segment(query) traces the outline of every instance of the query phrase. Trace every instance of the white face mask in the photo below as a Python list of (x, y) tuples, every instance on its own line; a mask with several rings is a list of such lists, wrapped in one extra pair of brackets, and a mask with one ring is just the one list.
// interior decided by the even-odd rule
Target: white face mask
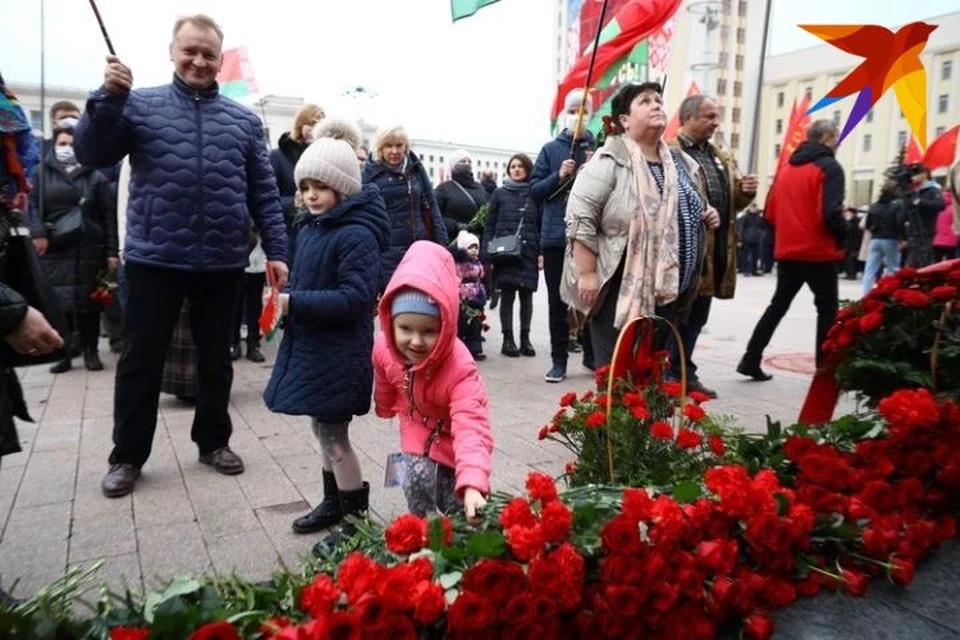
[(57, 160), (63, 164), (75, 164), (76, 160), (73, 146), (57, 146), (55, 149), (55, 156)]
[[(578, 119), (578, 115), (575, 113), (571, 114), (567, 113), (563, 115), (561, 121), (561, 130), (565, 128), (573, 132), (576, 127)], [(585, 114), (584, 119), (584, 125), (586, 124), (587, 118)]]

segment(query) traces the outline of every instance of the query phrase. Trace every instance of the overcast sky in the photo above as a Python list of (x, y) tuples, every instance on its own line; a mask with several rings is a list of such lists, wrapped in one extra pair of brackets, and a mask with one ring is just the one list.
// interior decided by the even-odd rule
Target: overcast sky
[[(225, 32), (225, 48), (246, 45), (261, 94), (300, 96), (323, 105), (329, 114), (357, 117), (358, 103), (341, 95), (346, 87), (362, 85), (377, 93), (362, 106), (364, 119), (381, 124), (404, 123), (412, 136), (535, 151), (548, 135), (548, 115), (555, 88), (552, 77), (554, 0), (503, 0), (456, 24), (450, 22), (449, 0), (273, 0), (265, 2), (226, 0), (97, 0), (118, 55), (133, 68), (136, 86), (149, 86), (168, 82), (172, 69), (167, 52), (172, 24), (179, 14), (206, 12), (219, 21)], [(819, 44), (820, 40), (797, 27), (801, 23), (876, 23), (890, 26), (960, 10), (960, 0), (774, 0), (769, 52), (775, 54)], [(81, 0), (46, 0), (46, 81), (47, 85), (93, 88), (100, 83), (106, 49), (88, 2)], [(40, 82), (40, 0), (0, 0), (4, 22), (0, 44), (0, 68), (8, 82)]]

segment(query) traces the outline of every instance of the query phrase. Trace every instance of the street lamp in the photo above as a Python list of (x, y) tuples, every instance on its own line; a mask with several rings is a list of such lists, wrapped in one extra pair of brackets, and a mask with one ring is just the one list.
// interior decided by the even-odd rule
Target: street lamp
[(269, 94), (260, 97), (255, 104), (260, 107), (262, 117), (264, 125), (264, 131), (265, 141), (268, 149), (270, 149), (272, 145), (269, 126), (265, 109), (265, 104), (267, 103), (268, 99), (278, 97), (273, 94)]
[(362, 131), (364, 125), (363, 114), (363, 101), (377, 97), (377, 92), (367, 87), (360, 85), (346, 88), (342, 91), (342, 96), (347, 97), (351, 97), (357, 101), (358, 116), (358, 122)]

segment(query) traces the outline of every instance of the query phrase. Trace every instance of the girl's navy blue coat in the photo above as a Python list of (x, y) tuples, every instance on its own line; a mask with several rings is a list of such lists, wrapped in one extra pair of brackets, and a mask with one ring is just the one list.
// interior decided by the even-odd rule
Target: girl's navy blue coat
[(283, 338), (264, 398), (268, 407), (278, 413), (313, 416), (324, 422), (344, 422), (369, 411), (373, 384), (372, 360), (374, 311), (379, 285), (381, 264), (380, 255), (389, 248), (390, 222), (377, 185), (366, 184), (362, 191), (321, 215), (309, 217), (297, 235), (296, 259), (287, 288), (291, 298)]

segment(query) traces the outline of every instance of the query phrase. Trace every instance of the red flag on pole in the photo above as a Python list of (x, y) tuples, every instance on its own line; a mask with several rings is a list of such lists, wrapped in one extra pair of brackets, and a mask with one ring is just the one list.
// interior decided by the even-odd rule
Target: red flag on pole
[[(679, 8), (682, 0), (629, 0), (604, 27), (596, 57), (593, 78), (601, 78), (611, 65), (629, 53), (636, 43), (658, 30)], [(575, 63), (559, 86), (551, 112), (551, 119), (555, 120), (563, 110), (564, 101), (570, 92), (584, 86), (590, 64), (591, 51), (587, 51)]]
[(792, 107), (791, 114), (781, 147), (780, 155), (778, 159), (777, 171), (788, 162), (791, 155), (803, 141), (807, 130), (812, 120), (807, 112), (810, 102), (810, 97), (805, 95), (799, 106), (797, 104), (795, 99)]
[(912, 134), (911, 135), (907, 143), (904, 161), (907, 164), (918, 163), (924, 160), (923, 154)]
[(958, 133), (960, 133), (960, 125), (956, 125), (935, 139), (928, 147), (923, 160), (924, 164), (932, 170), (953, 165), (957, 157), (957, 151)]

